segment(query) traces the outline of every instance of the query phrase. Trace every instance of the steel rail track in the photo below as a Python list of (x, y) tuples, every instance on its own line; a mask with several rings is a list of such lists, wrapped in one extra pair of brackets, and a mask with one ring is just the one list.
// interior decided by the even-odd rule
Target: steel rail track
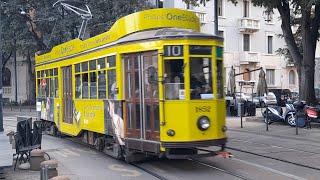
[(149, 174), (158, 179), (162, 180), (166, 180), (168, 179), (152, 171), (148, 170), (148, 169), (143, 167), (138, 164), (134, 163), (130, 163), (131, 165)]
[(314, 167), (307, 165), (294, 162), (278, 158), (269, 156), (248, 151), (237, 148), (232, 147), (228, 146), (224, 147), (227, 149), (236, 151), (249, 154), (254, 155), (256, 156), (265, 158), (274, 160), (286, 163), (291, 164), (302, 167), (314, 170), (320, 171), (320, 168), (316, 167)]
[(219, 171), (225, 173), (243, 180), (253, 180), (249, 178), (243, 176), (227, 170), (223, 169), (220, 168), (208, 163), (206, 163), (197, 159), (191, 158), (192, 159), (188, 159), (190, 160), (197, 163), (208, 167)]
[[(298, 152), (307, 153), (312, 155), (316, 155), (320, 154), (320, 152), (309, 151), (298, 149), (300, 148), (292, 147), (285, 147), (277, 145), (267, 144), (268, 143), (253, 142), (245, 140), (239, 139), (237, 139), (233, 138), (232, 141), (235, 142), (239, 142), (251, 144), (260, 145), (269, 146), (271, 145), (275, 147), (275, 148), (279, 148), (283, 149), (290, 150)], [(320, 146), (315, 146), (318, 148), (320, 148)]]
[[(263, 136), (270, 137), (274, 137), (286, 140), (288, 139), (295, 140), (302, 140), (302, 138), (300, 137), (290, 137), (281, 135), (267, 134), (263, 132), (254, 132), (246, 130), (241, 130), (232, 128), (228, 128), (228, 131), (233, 132), (242, 133), (258, 135)], [(319, 141), (310, 139), (303, 139), (304, 141), (309, 142), (315, 143), (319, 143)]]
[[(128, 163), (131, 165), (139, 169), (156, 178), (162, 180), (167, 180), (167, 178), (165, 178), (162, 176), (154, 172), (143, 167), (136, 163)], [(95, 151), (104, 154), (102, 155), (106, 155), (112, 158), (113, 158), (115, 157), (109, 156), (109, 155), (102, 152), (96, 149), (91, 145), (85, 143), (78, 139), (77, 139), (70, 137), (64, 137), (66, 138), (63, 138), (67, 140), (78, 144), (89, 148)]]

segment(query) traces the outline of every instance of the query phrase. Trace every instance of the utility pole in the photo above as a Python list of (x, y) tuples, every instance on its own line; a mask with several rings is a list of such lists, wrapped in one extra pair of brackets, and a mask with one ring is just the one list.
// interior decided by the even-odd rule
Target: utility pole
[(218, 0), (214, 0), (214, 33), (217, 37), (219, 35), (218, 30)]
[(2, 73), (3, 60), (2, 55), (2, 43), (4, 42), (1, 42), (2, 38), (1, 39), (2, 35), (2, 30), (1, 15), (1, 11), (0, 14), (0, 132), (3, 132), (4, 131), (3, 124), (3, 100), (2, 96), (3, 94), (3, 90)]
[(17, 95), (18, 90), (17, 77), (17, 51), (16, 44), (16, 40), (14, 40), (14, 66), (15, 82), (15, 100), (16, 104), (18, 102)]

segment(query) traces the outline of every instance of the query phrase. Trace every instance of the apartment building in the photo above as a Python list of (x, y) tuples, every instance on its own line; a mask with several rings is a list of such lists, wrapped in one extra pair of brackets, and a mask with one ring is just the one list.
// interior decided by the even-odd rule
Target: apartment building
[[(226, 81), (228, 78), (228, 73), (232, 65), (236, 69), (236, 73), (244, 72), (263, 67), (266, 73), (267, 84), (269, 88), (275, 88), (290, 89), (293, 91), (298, 91), (298, 78), (296, 70), (292, 64), (287, 62), (283, 56), (278, 55), (276, 51), (280, 48), (285, 47), (285, 41), (277, 35), (282, 34), (281, 23), (277, 10), (274, 14), (269, 15), (265, 13), (265, 9), (261, 7), (256, 7), (248, 0), (239, 0), (236, 6), (228, 0), (218, 0), (218, 12), (219, 30), (218, 35), (224, 37), (224, 49), (225, 69)], [(210, 34), (214, 34), (214, 5), (213, 1), (206, 2), (206, 5), (202, 4), (198, 7), (194, 7), (186, 4), (180, 0), (166, 0), (162, 1), (155, 1), (165, 8), (174, 8), (187, 9), (196, 13), (200, 19), (202, 32)], [(239, 76), (236, 77), (236, 81), (253, 81), (258, 82), (259, 71), (257, 71), (252, 73)], [(243, 86), (243, 91), (251, 92), (251, 87), (247, 86)], [(237, 88), (239, 91), (239, 86)]]
[[(26, 101), (30, 100), (29, 93), (30, 89), (29, 84), (30, 86), (30, 78), (31, 78), (28, 72), (28, 64), (25, 57), (21, 56), (17, 56), (16, 66), (12, 57), (6, 64), (3, 75), (3, 96), (4, 102), (8, 102), (15, 101), (23, 103)], [(16, 90), (17, 87), (17, 92)]]

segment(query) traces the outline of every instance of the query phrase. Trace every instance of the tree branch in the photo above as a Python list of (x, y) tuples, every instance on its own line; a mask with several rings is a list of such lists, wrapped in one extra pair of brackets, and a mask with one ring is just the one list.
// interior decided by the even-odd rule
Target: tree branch
[(38, 50), (46, 50), (48, 48), (46, 44), (43, 41), (41, 37), (39, 37), (38, 33), (40, 32), (37, 32), (33, 24), (34, 23), (32, 19), (27, 15), (21, 15), (26, 19), (26, 23), (30, 25), (30, 26), (29, 30), (36, 41), (38, 48)]

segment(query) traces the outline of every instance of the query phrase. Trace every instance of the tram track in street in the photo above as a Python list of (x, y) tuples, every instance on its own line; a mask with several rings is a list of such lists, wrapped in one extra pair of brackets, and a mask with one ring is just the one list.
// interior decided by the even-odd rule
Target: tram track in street
[[(153, 172), (153, 171), (146, 168), (145, 168), (139, 164), (137, 163), (130, 163), (128, 164), (136, 168), (141, 170), (141, 171), (145, 172), (150, 175), (156, 178), (156, 179), (163, 180), (168, 180), (168, 179), (162, 176), (155, 172)], [(92, 146), (83, 142), (80, 140), (70, 137), (65, 137), (67, 138), (63, 138), (74, 143), (77, 143), (78, 144), (86, 147), (89, 148), (94, 151), (115, 159), (115, 158), (98, 150)], [(54, 137), (56, 137), (55, 135)]]
[[(302, 140), (302, 138), (300, 137), (296, 137), (292, 136), (288, 137), (289, 136), (271, 134), (267, 134), (264, 132), (255, 132), (243, 129), (239, 130), (241, 129), (228, 128), (228, 131), (233, 132), (242, 133), (258, 135), (268, 137), (273, 137), (286, 140), (290, 139), (293, 140)], [(303, 141), (308, 142), (315, 143), (319, 143), (319, 141), (317, 140), (307, 139), (303, 139)]]
[[(208, 163), (200, 161), (201, 160), (195, 159), (187, 159), (189, 160), (196, 163), (209, 168), (212, 169), (216, 170), (225, 174), (244, 180), (252, 180), (252, 179), (244, 177), (244, 176), (237, 174), (234, 172), (220, 168)], [(153, 171), (148, 168), (144, 167), (141, 163), (129, 163), (129, 164), (138, 169), (152, 176), (157, 179), (162, 180), (167, 180), (169, 179), (165, 177), (156, 172)], [(115, 158), (113, 157), (108, 155), (100, 151), (99, 151), (92, 146), (82, 142), (83, 141), (73, 138), (66, 137), (65, 139), (74, 143), (76, 143), (80, 145), (82, 145), (91, 149), (97, 152), (102, 153), (105, 155), (107, 155), (108, 157)]]
[(159, 174), (152, 171), (144, 167), (137, 163), (131, 163), (129, 164), (143, 171), (156, 178), (160, 180), (168, 180), (168, 179), (160, 175)]
[[(311, 155), (319, 155), (320, 153), (318, 152), (304, 150), (298, 149), (300, 148), (289, 147), (285, 147), (277, 145), (274, 145), (266, 143), (254, 142), (246, 140), (239, 139), (233, 138), (232, 141), (235, 142), (247, 143), (248, 144), (256, 145), (271, 146), (275, 148), (284, 149), (287, 151), (289, 150), (290, 151), (294, 151), (298, 152), (307, 153)], [(320, 149), (320, 146), (319, 147)]]
[(224, 173), (240, 179), (245, 180), (252, 180), (252, 179), (245, 177), (234, 172), (232, 172), (228, 170), (223, 169), (208, 163), (202, 161), (194, 158), (193, 158), (189, 159), (189, 160), (197, 163), (210, 168)]
[(227, 149), (240, 152), (256, 156), (265, 158), (274, 160), (294, 165), (301, 167), (310, 169), (320, 171), (320, 168), (307, 165), (290, 161), (287, 160), (274, 157), (261, 154), (245, 150), (241, 149), (228, 146), (224, 148), (226, 148)]

